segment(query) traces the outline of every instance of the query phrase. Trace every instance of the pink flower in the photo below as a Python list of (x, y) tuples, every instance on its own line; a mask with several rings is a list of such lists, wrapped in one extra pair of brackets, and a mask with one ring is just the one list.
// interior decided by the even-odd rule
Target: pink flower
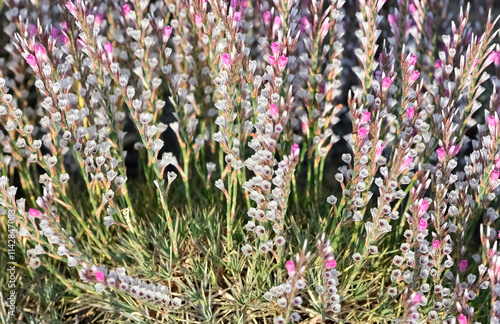
[(278, 43), (276, 42), (272, 42), (270, 48), (271, 46), (271, 50), (273, 54), (279, 54), (280, 50), (280, 47)]
[(45, 47), (41, 44), (36, 44), (34, 45), (35, 55), (38, 60), (39, 60), (43, 59), (46, 55), (46, 51)]
[(493, 62), (496, 67), (499, 67), (500, 65), (500, 51), (494, 51), (489, 55), (488, 59), (492, 62)]
[(477, 57), (474, 61), (473, 66), (474, 69), (477, 65), (479, 61), (479, 60)]
[(59, 37), (59, 38), (61, 42), (61, 43), (66, 44), (69, 42), (69, 38), (66, 35), (62, 34)]
[(336, 267), (337, 263), (334, 259), (330, 259), (332, 260), (328, 260), (326, 263), (326, 267), (327, 269), (331, 269)]
[(439, 160), (445, 159), (444, 158), (446, 154), (446, 152), (444, 148), (442, 147), (436, 150), (436, 151), (438, 155)]
[(388, 77), (385, 77), (382, 82), (382, 87), (387, 89), (391, 87), (392, 83), (392, 79)]
[(449, 150), (450, 155), (453, 156), (454, 156), (458, 154), (460, 150), (460, 146), (458, 145), (452, 145)]
[(429, 206), (429, 204), (426, 200), (422, 200), (419, 211), (423, 214), (424, 213), (428, 210)]
[(417, 11), (417, 10), (414, 4), (413, 3), (409, 5), (409, 10), (412, 15), (413, 15), (418, 12)]
[(384, 147), (382, 144), (377, 150), (376, 152), (376, 156), (380, 156), (382, 154)]
[(463, 272), (466, 270), (468, 264), (467, 260), (462, 260), (461, 262), (460, 260), (459, 269), (462, 273)]
[(297, 154), (298, 154), (299, 150), (299, 145), (296, 143), (294, 143), (291, 148), (291, 155), (294, 156)]
[(413, 83), (419, 78), (420, 74), (420, 72), (416, 70), (411, 73), (413, 74), (411, 74), (409, 79), (411, 83)]
[(274, 56), (270, 56), (268, 60), (270, 65), (275, 65), (276, 63), (276, 58), (275, 60)]
[(396, 22), (396, 18), (394, 14), (389, 14), (388, 17), (388, 21), (391, 26), (392, 26), (396, 25), (397, 27)]
[(53, 39), (57, 39), (58, 35), (58, 31), (57, 28), (53, 27), (51, 30), (51, 36)]
[(270, 111), (273, 116), (279, 116), (279, 110), (277, 105), (275, 104), (271, 104), (270, 107)]
[(417, 56), (414, 55), (410, 55), (409, 61), (408, 62), (410, 66), (414, 66), (416, 64), (417, 60)]
[(288, 57), (284, 56), (286, 55), (281, 55), (278, 60), (278, 63), (281, 68), (284, 68), (286, 65), (288, 61)]
[(67, 30), (68, 28), (67, 27), (67, 23), (66, 22), (62, 22), (60, 25), (62, 30)]
[(100, 26), (103, 20), (104, 16), (103, 14), (99, 14), (95, 16), (94, 21), (95, 26)]
[(125, 17), (129, 16), (128, 15), (131, 11), (131, 9), (129, 5), (127, 4), (126, 4), (122, 6), (122, 9)]
[(404, 160), (404, 161), (402, 165), (403, 169), (405, 169), (410, 166), (413, 161), (413, 157), (409, 156)]
[(440, 248), (440, 244), (439, 240), (434, 240), (432, 243), (433, 248), (436, 250), (438, 250)]
[(500, 175), (500, 171), (496, 170), (492, 171), (492, 172), (490, 176), (490, 181), (492, 181), (493, 182), (498, 180)]
[(276, 16), (274, 19), (273, 23), (273, 27), (275, 27), (275, 28), (280, 26), (282, 21), (281, 22), (281, 18), (280, 16)]
[(38, 66), (37, 65), (37, 60), (35, 56), (31, 54), (29, 54), (26, 58), (26, 62), (32, 67)]
[(495, 127), (496, 129), (496, 120), (494, 115), (489, 115), (488, 118), (488, 123), (489, 127), (494, 129)]
[(224, 53), (222, 56), (222, 60), (223, 64), (229, 67), (231, 63), (231, 58), (229, 53)]
[(30, 208), (28, 211), (29, 216), (37, 218), (40, 217), (41, 213), (40, 211), (36, 209)]
[(96, 281), (104, 281), (104, 273), (101, 271), (98, 270), (94, 272), (95, 277)]
[(263, 19), (266, 24), (269, 24), (271, 20), (271, 12), (269, 11), (267, 11), (263, 13)]
[(106, 42), (104, 46), (105, 51), (107, 54), (109, 59), (111, 60), (113, 55), (113, 47), (111, 43), (110, 42)]
[(290, 260), (286, 262), (286, 268), (290, 276), (295, 270), (295, 266), (294, 261)]
[(358, 136), (361, 138), (365, 138), (369, 133), (369, 129), (365, 127), (361, 127), (358, 131)]
[(467, 324), (467, 317), (461, 313), (460, 314), (457, 319), (459, 324)]
[(172, 27), (170, 26), (165, 26), (163, 30), (163, 41), (165, 44), (168, 40), (172, 32)]
[(422, 219), (421, 219), (418, 224), (417, 227), (418, 230), (421, 231), (425, 230), (427, 228), (428, 224), (426, 220)]
[(414, 296), (412, 302), (415, 304), (419, 304), (422, 299), (422, 295), (420, 294), (418, 294)]
[(435, 60), (434, 68), (437, 69), (441, 68), (442, 64), (442, 61), (440, 59), (436, 59), (438, 60)]
[(196, 24), (198, 28), (200, 28), (202, 24), (202, 19), (200, 15), (198, 14), (196, 14), (195, 17), (195, 24)]
[(408, 107), (406, 110), (407, 117), (410, 119), (414, 119), (413, 118), (415, 114), (415, 110), (414, 107)]
[(365, 123), (369, 121), (371, 116), (371, 113), (367, 111), (365, 112), (364, 112), (361, 118), (361, 123)]
[(300, 20), (301, 25), (303, 28), (305, 32), (307, 30), (310, 29), (311, 25), (309, 21), (306, 17), (301, 17)]
[(233, 20), (236, 21), (241, 21), (242, 17), (242, 15), (240, 11), (236, 11), (233, 16)]
[(70, 1), (69, 0), (66, 4), (67, 9), (72, 13), (74, 13), (75, 9), (73, 3)]

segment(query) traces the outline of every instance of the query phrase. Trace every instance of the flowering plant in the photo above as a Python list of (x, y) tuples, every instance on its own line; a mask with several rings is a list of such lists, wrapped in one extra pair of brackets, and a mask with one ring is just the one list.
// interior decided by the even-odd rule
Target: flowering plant
[(251, 1), (243, 0), (127, 1), (71, 0), (64, 2), (9, 0), (0, 3), (5, 51), (0, 52), (0, 229), (7, 238), (0, 260), (14, 269), (2, 278), (3, 322), (133, 322), (338, 323), (395, 322), (500, 323), (500, 264), (498, 214), (500, 187), (500, 52), (498, 22), (492, 0), (479, 1), (473, 9), (468, 5), (457, 9), (444, 0), (315, 0)]

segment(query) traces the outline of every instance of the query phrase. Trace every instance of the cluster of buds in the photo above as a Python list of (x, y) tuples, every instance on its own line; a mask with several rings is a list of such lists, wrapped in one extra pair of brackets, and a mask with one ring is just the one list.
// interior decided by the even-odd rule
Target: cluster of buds
[(486, 254), (487, 266), (481, 264), (479, 267), (479, 273), (481, 278), (486, 272), (490, 282), (484, 281), (482, 289), (490, 287), (492, 291), (491, 296), (491, 323), (500, 323), (500, 300), (497, 299), (500, 297), (500, 254), (498, 251), (498, 242), (500, 237), (494, 229), (490, 227), (491, 222), (490, 221), (486, 228), (486, 234), (482, 223), (480, 230), (481, 238), (481, 242)]
[[(268, 220), (273, 223), (272, 229), (278, 234), (282, 231), (284, 214), (286, 210), (292, 177), (299, 159), (300, 150), (297, 143), (292, 145), (290, 155), (283, 158), (275, 172), (276, 161), (274, 157), (279, 148), (277, 144), (284, 124), (281, 120), (286, 120), (287, 112), (283, 113), (280, 119), (277, 103), (280, 95), (275, 94), (271, 95), (271, 104), (265, 95), (268, 91), (262, 91), (257, 109), (257, 123), (255, 123), (256, 135), (248, 144), (255, 152), (252, 156), (247, 159), (245, 164), (248, 169), (254, 172), (255, 176), (243, 184), (243, 188), (249, 192), (249, 198), (256, 202), (257, 207), (249, 210), (248, 215), (260, 222)], [(246, 226), (247, 230), (255, 232), (261, 238), (266, 232), (263, 226), (256, 226), (251, 220)], [(268, 252), (272, 245), (263, 244), (264, 252)], [(276, 237), (277, 240), (282, 241), (282, 237)]]
[(272, 303), (275, 301), (279, 307), (283, 309), (284, 316), (275, 317), (274, 324), (285, 324), (291, 320), (297, 323), (301, 318), (297, 312), (293, 312), (293, 308), (301, 306), (304, 300), (299, 295), (300, 291), (306, 288), (306, 283), (303, 278), (305, 273), (307, 264), (310, 256), (310, 252), (306, 252), (307, 241), (306, 241), (300, 254), (297, 254), (295, 261), (291, 260), (286, 262), (286, 268), (288, 275), (288, 281), (278, 286), (273, 287), (263, 295), (265, 299)]
[[(421, 314), (418, 311), (418, 309), (421, 304), (422, 298), (423, 298), (421, 294), (413, 294), (407, 297), (403, 296), (403, 299), (406, 301), (404, 305), (404, 313), (402, 319), (395, 320), (395, 323), (399, 324), (404, 323), (413, 324), (420, 323), (419, 319)], [(408, 293), (405, 291), (402, 295), (406, 295)]]
[(322, 302), (326, 304), (326, 309), (334, 313), (338, 313), (341, 311), (340, 298), (337, 287), (339, 284), (339, 271), (335, 269), (337, 265), (329, 240), (326, 240), (324, 233), (315, 245), (318, 252), (318, 259), (320, 262), (322, 273), (321, 284), (317, 285), (315, 289), (317, 294), (321, 297)]
[(135, 298), (143, 302), (148, 302), (162, 308), (175, 307), (177, 308), (182, 306), (182, 300), (177, 297), (172, 298), (168, 288), (162, 284), (158, 284), (148, 283), (137, 278), (127, 276), (125, 268), (119, 268), (108, 271), (104, 266), (98, 267), (95, 265), (90, 266), (84, 265), (79, 271), (80, 280), (85, 283), (94, 283), (96, 292), (103, 292), (106, 288), (110, 288), (129, 293)]

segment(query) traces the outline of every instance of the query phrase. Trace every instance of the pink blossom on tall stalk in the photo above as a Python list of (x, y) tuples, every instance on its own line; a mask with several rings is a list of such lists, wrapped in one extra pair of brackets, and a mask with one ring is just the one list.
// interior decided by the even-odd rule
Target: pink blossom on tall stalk
[(111, 61), (113, 56), (113, 47), (111, 43), (110, 42), (106, 42), (104, 46), (105, 51), (109, 60)]
[(294, 273), (295, 269), (295, 265), (294, 261), (290, 260), (289, 259), (286, 263), (286, 268), (288, 272), (289, 275), (292, 275)]
[(390, 88), (392, 84), (392, 79), (388, 77), (385, 77), (382, 82), (382, 87), (386, 89)]
[(365, 138), (369, 133), (369, 129), (365, 127), (361, 127), (358, 131), (358, 136), (361, 138)]
[(494, 63), (495, 67), (500, 67), (500, 51), (494, 51), (489, 55), (488, 60)]
[(286, 55), (281, 55), (279, 58), (278, 63), (281, 68), (284, 68), (286, 65), (288, 61), (288, 57), (284, 56)]
[(280, 48), (279, 43), (275, 42), (273, 42), (272, 44), (271, 42), (270, 48), (271, 46), (271, 50), (273, 54), (279, 54), (280, 50)]
[(492, 171), (492, 172), (490, 176), (490, 181), (492, 181), (493, 182), (498, 180), (500, 175), (500, 171), (499, 170), (496, 170)]
[(170, 26), (165, 26), (163, 30), (163, 42), (166, 43), (167, 43), (168, 39), (169, 39), (172, 32), (172, 27)]
[(275, 16), (275, 17), (273, 21), (273, 28), (277, 28), (281, 25), (282, 21), (280, 16)]
[(73, 13), (75, 12), (75, 8), (72, 2), (71, 1), (67, 1), (69, 2), (66, 2), (66, 6), (69, 11), (71, 12), (69, 13)]
[(100, 26), (103, 20), (104, 16), (103, 14), (97, 14), (99, 15), (95, 15), (94, 21), (94, 25), (98, 27)]
[(227, 66), (228, 67), (230, 66), (231, 62), (231, 58), (229, 53), (224, 53), (222, 56), (222, 60), (223, 64)]
[(439, 160), (443, 160), (446, 154), (446, 150), (442, 147), (438, 149), (437, 148), (436, 152), (438, 156)]
[(365, 123), (370, 121), (371, 113), (367, 111), (365, 112), (364, 112), (361, 118), (361, 123)]
[(459, 266), (459, 268), (460, 272), (464, 272), (466, 269), (468, 264), (467, 260), (461, 260)]
[(306, 18), (308, 17), (301, 17), (300, 20), (301, 26), (304, 31), (306, 31), (310, 29), (311, 27), (311, 25), (308, 19)]
[(195, 17), (195, 23), (198, 28), (201, 28), (203, 20), (202, 19), (200, 15), (198, 14), (196, 14)]
[(41, 44), (35, 44), (34, 47), (35, 55), (38, 61), (44, 60), (46, 57), (46, 51), (45, 47)]
[(429, 208), (429, 204), (426, 200), (422, 200), (421, 205), (419, 210), (421, 214), (425, 213), (428, 209)]
[(336, 267), (337, 263), (334, 259), (330, 259), (332, 260), (328, 260), (326, 263), (326, 267), (327, 269), (331, 269)]
[(419, 304), (422, 299), (422, 295), (421, 294), (417, 294), (413, 297), (412, 302), (415, 304)]
[(267, 11), (263, 13), (263, 19), (266, 24), (269, 24), (271, 21), (271, 12), (269, 11)]
[(440, 248), (440, 244), (439, 240), (434, 240), (432, 243), (433, 248), (436, 250), (438, 250)]
[(26, 58), (26, 62), (32, 67), (36, 67), (37, 65), (37, 60), (35, 56), (31, 54), (29, 54)]
[(95, 271), (94, 273), (96, 281), (101, 282), (99, 281), (104, 281), (105, 276), (103, 272), (99, 270)]
[(41, 213), (40, 211), (36, 209), (31, 208), (28, 210), (28, 214), (32, 217), (33, 217), (37, 218), (40, 217)]
[(467, 317), (461, 313), (460, 314), (457, 319), (459, 324), (467, 324)]
[(276, 58), (275, 60), (274, 56), (269, 56), (269, 59), (268, 60), (270, 65), (275, 65), (276, 63)]
[(409, 78), (410, 83), (414, 83), (419, 77), (420, 76), (420, 72), (416, 70), (414, 71), (413, 71)]
[(410, 55), (410, 57), (408, 61), (408, 63), (410, 66), (414, 66), (416, 64), (417, 60), (417, 56), (413, 55)]
[(291, 155), (294, 156), (299, 152), (299, 145), (296, 143), (294, 143), (291, 148)]
[(421, 231), (425, 230), (427, 228), (428, 224), (426, 220), (422, 219), (421, 219), (418, 224), (417, 227), (418, 230)]
[(279, 116), (279, 109), (277, 105), (275, 104), (271, 104), (270, 107), (270, 111), (272, 115), (276, 117)]
[(493, 115), (489, 115), (488, 118), (488, 125), (491, 133), (494, 133), (496, 129), (497, 123), (496, 117)]
[(236, 11), (233, 16), (233, 20), (236, 21), (241, 21), (242, 17), (242, 13), (240, 11)]
[(122, 6), (122, 9), (125, 17), (129, 17), (128, 16), (131, 11), (130, 5), (126, 4)]
[(413, 161), (413, 157), (410, 156), (406, 158), (403, 163), (402, 167), (405, 169), (409, 167)]
[(406, 110), (406, 114), (409, 119), (413, 119), (414, 115), (415, 115), (415, 111), (414, 107), (408, 107)]

